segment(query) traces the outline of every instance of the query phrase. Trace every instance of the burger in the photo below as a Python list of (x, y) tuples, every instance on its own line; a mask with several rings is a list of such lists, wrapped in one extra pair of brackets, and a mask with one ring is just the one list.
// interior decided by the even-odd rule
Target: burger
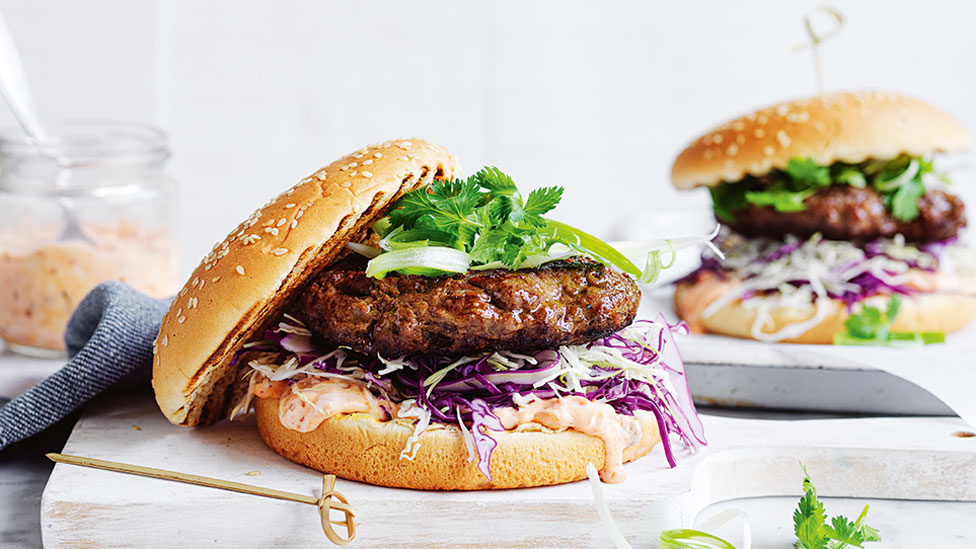
[(894, 93), (858, 92), (830, 94), (769, 106), (723, 124), (692, 142), (675, 160), (670, 177), (677, 189), (709, 188), (716, 220), (724, 226), (718, 242), (725, 260), (706, 250), (700, 268), (676, 283), (675, 309), (693, 330), (772, 342), (831, 343), (835, 335), (844, 331), (847, 318), (868, 306), (884, 310), (883, 304), (897, 294), (903, 303), (890, 329), (897, 331), (950, 333), (966, 326), (976, 314), (976, 257), (958, 239), (966, 223), (964, 203), (952, 192), (948, 176), (940, 170), (941, 154), (967, 149), (972, 141), (963, 127), (946, 113), (919, 100)]
[(455, 158), (446, 148), (420, 139), (405, 139), (365, 147), (330, 164), (273, 199), (233, 230), (196, 268), (164, 317), (154, 348), (153, 385), (160, 410), (177, 426), (205, 425), (254, 411), (261, 437), (275, 451), (293, 461), (345, 478), (383, 486), (452, 490), (511, 488), (563, 483), (584, 478), (586, 463), (594, 463), (607, 483), (624, 481), (623, 463), (645, 456), (658, 443), (673, 466), (672, 437), (692, 450), (705, 442), (687, 387), (672, 333), (681, 329), (664, 321), (634, 320), (641, 295), (637, 282), (649, 276), (607, 244), (570, 226), (543, 217), (562, 197), (561, 187), (538, 188), (523, 198), (511, 178), (492, 167), (461, 180)]

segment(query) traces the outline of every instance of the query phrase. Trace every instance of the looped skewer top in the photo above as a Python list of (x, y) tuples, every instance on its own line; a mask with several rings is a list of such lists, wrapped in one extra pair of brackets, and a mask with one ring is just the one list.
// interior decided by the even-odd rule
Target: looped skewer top
[[(799, 51), (807, 48), (811, 49), (813, 60), (815, 76), (817, 83), (819, 93), (824, 93), (824, 85), (819, 47), (821, 43), (839, 34), (842, 28), (844, 21), (843, 16), (834, 8), (827, 6), (818, 6), (807, 13), (804, 18), (804, 23), (810, 42), (801, 44), (794, 47), (792, 51)], [(834, 26), (823, 34), (819, 34), (814, 24), (814, 19), (817, 14), (824, 14), (830, 17), (834, 22)]]
[[(334, 490), (336, 476), (328, 474), (323, 477), (322, 496), (317, 503), (321, 517), (321, 523), (324, 533), (332, 543), (342, 546), (346, 545), (354, 539), (356, 532), (355, 511), (343, 494)], [(340, 511), (345, 515), (344, 520), (331, 521), (330, 512), (334, 509)], [(346, 537), (342, 537), (334, 530), (333, 525), (346, 527)]]

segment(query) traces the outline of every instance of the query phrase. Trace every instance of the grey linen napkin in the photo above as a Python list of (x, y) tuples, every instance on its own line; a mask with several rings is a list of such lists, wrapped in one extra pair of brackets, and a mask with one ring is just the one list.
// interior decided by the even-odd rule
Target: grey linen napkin
[(147, 384), (151, 376), (152, 344), (170, 301), (151, 298), (120, 282), (105, 282), (93, 289), (82, 301), (68, 322), (64, 338), (70, 359), (64, 367), (0, 408), (0, 450), (11, 444), (30, 437), (50, 427), (92, 398), (111, 387), (130, 387)]

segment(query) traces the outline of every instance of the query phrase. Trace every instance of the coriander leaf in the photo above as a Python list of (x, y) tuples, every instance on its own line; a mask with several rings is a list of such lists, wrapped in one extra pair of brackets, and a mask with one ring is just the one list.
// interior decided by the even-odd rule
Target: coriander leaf
[(475, 242), (470, 252), (473, 261), (477, 263), (488, 263), (494, 261), (501, 256), (505, 249), (505, 245), (509, 237), (508, 231), (503, 228), (492, 228), (482, 233)]
[(822, 504), (816, 501), (816, 497), (809, 492), (800, 499), (799, 508), (794, 511), (794, 532), (802, 547), (809, 549), (826, 549), (828, 539), (824, 533), (824, 510)]
[(862, 523), (859, 527), (861, 533), (863, 537), (863, 542), (880, 542), (881, 538), (880, 534), (878, 530), (866, 524)]
[(485, 167), (475, 173), (472, 177), (475, 183), (497, 195), (506, 195), (510, 196), (519, 193), (513, 179), (496, 167)]
[(919, 214), (918, 201), (925, 193), (925, 188), (921, 181), (913, 180), (900, 185), (890, 199), (890, 209), (893, 216), (900, 221), (910, 221), (916, 218)]
[(857, 188), (865, 188), (867, 185), (867, 179), (861, 171), (855, 167), (851, 166), (843, 166), (834, 177), (834, 180), (838, 183), (845, 184)]
[(899, 312), (902, 300), (897, 294), (893, 294), (887, 306), (885, 315), (887, 320), (889, 324), (893, 322)]
[(748, 202), (760, 206), (771, 206), (776, 210), (782, 212), (791, 212), (802, 211), (805, 209), (804, 200), (815, 192), (812, 188), (803, 191), (773, 190), (757, 192), (746, 192), (745, 197)]
[(804, 466), (805, 477), (803, 483), (804, 494), (801, 498), (793, 515), (794, 525), (794, 531), (801, 546), (807, 549), (826, 549), (828, 541), (824, 532), (825, 512), (823, 505), (818, 501), (815, 488)]
[(845, 544), (861, 547), (864, 541), (864, 536), (859, 532), (855, 523), (842, 516), (838, 515), (831, 519), (831, 526), (826, 526), (825, 529), (828, 538), (839, 543), (841, 547)]
[(735, 220), (735, 213), (747, 207), (746, 193), (749, 186), (741, 183), (735, 184), (724, 183), (713, 187), (709, 188), (715, 214), (720, 220), (731, 222)]
[(850, 315), (845, 322), (845, 326), (849, 334), (853, 337), (872, 340), (877, 339), (881, 336), (882, 332), (886, 333), (887, 322), (881, 310), (875, 307), (866, 305), (862, 307), (860, 312)]
[[(516, 204), (511, 197), (505, 196), (499, 196), (494, 198), (489, 202), (487, 210), (488, 216), (487, 222), (494, 226), (498, 226), (510, 220), (513, 215), (513, 211)], [(521, 208), (518, 209), (521, 213)]]
[(812, 187), (825, 187), (831, 185), (830, 168), (827, 166), (821, 166), (811, 159), (807, 158), (794, 157), (790, 159), (785, 171), (795, 182)]
[(545, 226), (547, 222), (540, 216), (555, 208), (560, 201), (563, 193), (564, 188), (555, 186), (536, 189), (530, 192), (524, 207), (525, 221), (532, 225), (540, 228)]

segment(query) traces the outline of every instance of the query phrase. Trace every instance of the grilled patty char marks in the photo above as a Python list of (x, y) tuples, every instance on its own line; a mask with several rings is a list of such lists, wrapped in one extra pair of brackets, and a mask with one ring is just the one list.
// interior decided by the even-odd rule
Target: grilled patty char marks
[(960, 228), (967, 226), (963, 201), (956, 196), (937, 190), (930, 190), (918, 200), (919, 215), (909, 222), (897, 221), (884, 206), (881, 195), (874, 189), (836, 185), (820, 190), (805, 200), (805, 210), (797, 212), (780, 212), (771, 207), (751, 206), (735, 214), (735, 220), (728, 224), (734, 231), (747, 236), (765, 236), (777, 238), (789, 233), (804, 239), (819, 231), (826, 239), (847, 240), (870, 240), (902, 234), (908, 241), (923, 242), (945, 240), (956, 236)]
[(328, 341), (363, 352), (378, 353), (388, 357), (417, 353), (460, 355), (502, 350), (531, 351), (554, 348), (560, 345), (585, 343), (610, 334), (631, 324), (639, 306), (640, 290), (629, 276), (590, 259), (573, 257), (567, 260), (554, 261), (535, 269), (471, 271), (465, 274), (434, 277), (411, 275), (389, 276), (381, 280), (366, 277), (362, 261), (345, 261), (319, 275), (309, 286), (298, 302), (293, 313), (304, 321), (311, 330)]

